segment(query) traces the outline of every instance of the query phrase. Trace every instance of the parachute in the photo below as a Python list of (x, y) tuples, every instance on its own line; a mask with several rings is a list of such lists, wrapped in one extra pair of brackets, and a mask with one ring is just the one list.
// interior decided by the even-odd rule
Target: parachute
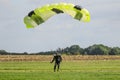
[(88, 10), (84, 8), (80, 7), (82, 6), (72, 4), (70, 3), (59, 3), (57, 4), (50, 4), (40, 7), (37, 8), (29, 13), (28, 14), (28, 15), (24, 17), (24, 23), (25, 23), (27, 28), (33, 28), (43, 23), (51, 17), (57, 14), (64, 13), (65, 13), (73, 17), (74, 19), (85, 22), (89, 22), (90, 20), (90, 14)]

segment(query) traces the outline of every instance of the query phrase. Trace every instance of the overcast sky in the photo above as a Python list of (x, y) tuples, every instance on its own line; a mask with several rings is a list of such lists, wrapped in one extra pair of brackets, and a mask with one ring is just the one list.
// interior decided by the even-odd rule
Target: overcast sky
[[(55, 50), (60, 47), (61, 48), (69, 47), (70, 46), (76, 44), (83, 48), (90, 46), (94, 44), (103, 44), (107, 46), (114, 47), (118, 46), (119, 48), (120, 46), (120, 0), (0, 0), (0, 50), (5, 50), (9, 52), (38, 52), (42, 51)], [(27, 29), (24, 24), (23, 19), (31, 10), (33, 10), (38, 7), (47, 4), (56, 3), (60, 3), (58, 2), (63, 2), (76, 4), (88, 9), (91, 15), (91, 22), (87, 23), (80, 22), (76, 20), (72, 19), (73, 18), (67, 15), (68, 14), (63, 14), (57, 15), (51, 18), (43, 24), (42, 24), (37, 27), (33, 29)]]

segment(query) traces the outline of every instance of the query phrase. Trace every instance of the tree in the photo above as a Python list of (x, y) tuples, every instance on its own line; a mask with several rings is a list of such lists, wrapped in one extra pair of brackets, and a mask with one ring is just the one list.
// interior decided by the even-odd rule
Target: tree
[(110, 52), (109, 54), (112, 55), (120, 55), (120, 48), (118, 47), (113, 47)]
[(94, 45), (89, 47), (85, 49), (85, 53), (86, 51), (88, 55), (108, 55), (110, 51), (110, 48), (101, 44), (97, 45)]
[(67, 54), (68, 55), (70, 55), (70, 50), (69, 52), (70, 48), (69, 47), (65, 47), (67, 48), (63, 49), (63, 52)]
[(0, 54), (3, 55), (7, 55), (8, 53), (4, 50), (0, 50)]
[(76, 54), (80, 54), (80, 49), (79, 45), (72, 45), (69, 49), (70, 53), (74, 55)]

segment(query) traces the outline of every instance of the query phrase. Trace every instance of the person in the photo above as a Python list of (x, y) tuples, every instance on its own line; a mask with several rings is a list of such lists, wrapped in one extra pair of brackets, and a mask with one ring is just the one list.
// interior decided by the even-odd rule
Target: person
[(54, 67), (54, 73), (56, 71), (56, 67), (57, 67), (57, 71), (59, 71), (60, 65), (61, 61), (62, 63), (62, 58), (60, 54), (59, 53), (55, 53), (53, 58), (51, 62), (49, 63), (51, 63), (55, 62)]

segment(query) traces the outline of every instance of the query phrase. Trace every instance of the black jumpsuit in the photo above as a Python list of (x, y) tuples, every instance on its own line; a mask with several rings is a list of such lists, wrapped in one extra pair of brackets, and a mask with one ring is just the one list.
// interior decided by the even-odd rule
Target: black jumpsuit
[(56, 67), (57, 67), (57, 71), (59, 71), (60, 65), (61, 60), (62, 62), (62, 57), (59, 55), (55, 55), (57, 56), (54, 56), (53, 60), (50, 62), (54, 62), (55, 60), (54, 69), (54, 73), (56, 71)]

